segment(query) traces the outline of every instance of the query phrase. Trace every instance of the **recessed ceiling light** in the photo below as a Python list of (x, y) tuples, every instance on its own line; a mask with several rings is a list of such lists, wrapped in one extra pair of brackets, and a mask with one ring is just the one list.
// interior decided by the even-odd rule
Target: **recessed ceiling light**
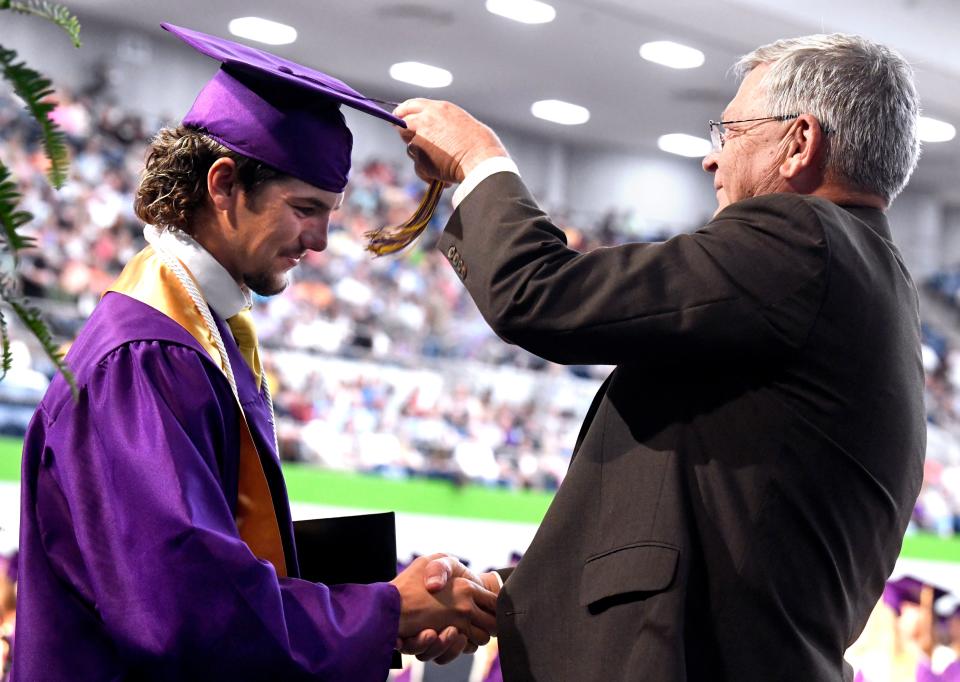
[(564, 125), (577, 125), (585, 123), (590, 119), (590, 111), (582, 106), (559, 100), (550, 99), (535, 102), (531, 107), (531, 113), (541, 119)]
[(538, 0), (486, 0), (486, 9), (492, 13), (521, 23), (534, 24), (548, 23), (554, 20), (556, 12), (553, 6)]
[(925, 116), (920, 116), (918, 122), (918, 135), (921, 141), (926, 142), (944, 142), (952, 140), (956, 134), (956, 128), (949, 123)]
[(712, 149), (712, 145), (709, 140), (695, 136), (682, 133), (673, 133), (660, 136), (657, 141), (658, 147), (663, 151), (687, 157), (703, 157), (710, 153)]
[(236, 36), (271, 45), (280, 45), (294, 43), (297, 38), (297, 32), (294, 27), (258, 17), (243, 17), (230, 20), (228, 27), (229, 32)]
[(642, 58), (674, 69), (686, 69), (699, 67), (704, 63), (705, 59), (704, 55), (700, 50), (671, 41), (655, 41), (643, 44), (639, 51)]
[(448, 86), (452, 83), (453, 77), (450, 71), (435, 66), (413, 61), (392, 64), (389, 70), (389, 75), (396, 80), (426, 88), (439, 88)]

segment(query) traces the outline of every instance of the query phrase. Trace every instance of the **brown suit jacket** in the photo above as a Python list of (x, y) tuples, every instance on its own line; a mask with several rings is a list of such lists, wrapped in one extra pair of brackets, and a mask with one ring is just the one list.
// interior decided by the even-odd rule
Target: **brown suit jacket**
[(457, 207), (439, 243), (493, 329), (503, 338), (555, 362), (616, 364), (587, 413), (569, 471), (526, 555), (505, 584), (497, 609), (504, 679), (552, 682), (640, 680), (818, 681), (850, 679), (842, 654), (858, 636), (894, 565), (922, 478), (925, 430), (917, 295), (881, 211), (792, 194), (767, 195), (732, 204), (699, 231), (654, 244), (629, 244), (581, 254), (571, 250), (515, 174), (499, 173), (485, 180)]

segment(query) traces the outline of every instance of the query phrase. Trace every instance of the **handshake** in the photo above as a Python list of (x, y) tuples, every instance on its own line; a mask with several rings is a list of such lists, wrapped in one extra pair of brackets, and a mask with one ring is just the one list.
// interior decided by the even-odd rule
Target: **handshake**
[(462, 653), (472, 653), (496, 634), (496, 602), (500, 587), (499, 577), (493, 572), (476, 575), (455, 558), (444, 554), (437, 554), (427, 557), (419, 557), (390, 582), (400, 592), (401, 608), (397, 647), (402, 653), (411, 654), (424, 661), (433, 660), (441, 664), (449, 662)]

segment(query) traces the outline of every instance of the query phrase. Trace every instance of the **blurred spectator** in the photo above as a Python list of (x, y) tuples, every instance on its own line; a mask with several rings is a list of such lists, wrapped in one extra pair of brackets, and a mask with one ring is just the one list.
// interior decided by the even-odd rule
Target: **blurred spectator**
[(929, 620), (935, 598), (944, 596), (945, 592), (911, 576), (905, 576), (887, 583), (882, 596), (871, 615), (862, 634), (846, 653), (846, 657), (856, 671), (855, 682), (912, 682), (918, 678), (918, 666), (927, 658), (932, 635)]
[(0, 682), (8, 679), (12, 661), (12, 656), (15, 633), (16, 610), (17, 552), (8, 557), (0, 557)]
[[(960, 682), (960, 662), (957, 657), (960, 652), (960, 605), (954, 595), (939, 596), (933, 586), (925, 585), (920, 600), (918, 622), (920, 633), (918, 639), (921, 649), (916, 671), (916, 682)], [(947, 600), (950, 604), (943, 614), (937, 614), (937, 605)]]

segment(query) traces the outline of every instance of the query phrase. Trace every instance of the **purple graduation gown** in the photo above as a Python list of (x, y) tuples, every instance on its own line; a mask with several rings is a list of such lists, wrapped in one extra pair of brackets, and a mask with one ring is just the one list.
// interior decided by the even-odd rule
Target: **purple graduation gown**
[(62, 377), (55, 378), (30, 424), (23, 450), (18, 617), (13, 677), (14, 681), (176, 679), (383, 681), (387, 676), (399, 624), (400, 597), (390, 584), (326, 586), (299, 580), (288, 500), (273, 441), (269, 409), (225, 324), (217, 321), (236, 373), (239, 397), (259, 451), (274, 502), (290, 577), (278, 578), (271, 564), (257, 559), (239, 536), (235, 523), (238, 476), (238, 414), (228, 381), (195, 339), (178, 324), (147, 305), (116, 292), (103, 298), (67, 356), (81, 392), (75, 401)]
[(929, 661), (923, 660), (918, 665), (916, 677), (916, 682), (960, 682), (960, 660), (954, 661), (949, 665), (939, 674), (933, 672)]

